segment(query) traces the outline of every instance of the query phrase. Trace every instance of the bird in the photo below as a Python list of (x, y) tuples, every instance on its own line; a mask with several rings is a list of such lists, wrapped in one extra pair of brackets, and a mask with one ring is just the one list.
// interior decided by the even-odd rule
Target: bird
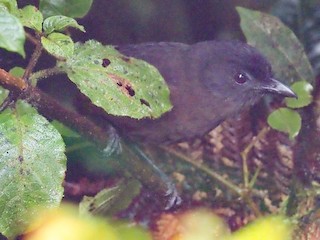
[[(287, 86), (274, 78), (271, 64), (261, 52), (246, 43), (237, 40), (227, 41), (220, 41), (212, 40), (189, 44), (174, 42), (153, 42), (115, 46), (125, 61), (129, 61), (131, 57), (145, 61), (155, 67), (163, 77), (170, 91), (170, 100), (173, 107), (158, 118), (146, 117), (142, 119), (136, 119), (126, 116), (117, 116), (108, 114), (93, 106), (92, 113), (96, 121), (103, 125), (107, 123), (107, 127), (112, 136), (111, 140), (103, 151), (107, 158), (115, 151), (133, 176), (138, 179), (148, 189), (157, 195), (157, 199), (162, 199), (162, 206), (167, 210), (180, 205), (182, 201), (176, 188), (171, 179), (154, 164), (152, 157), (144, 153), (139, 146), (150, 144), (157, 146), (163, 146), (183, 141), (187, 141), (204, 135), (216, 127), (225, 120), (240, 113), (245, 109), (257, 103), (263, 96), (272, 94), (284, 97), (297, 97), (295, 93)], [(128, 152), (121, 159), (121, 151), (127, 151), (139, 158), (128, 157)], [(84, 107), (84, 111), (90, 111), (90, 107)], [(106, 68), (109, 62), (105, 61)], [(153, 79), (147, 79), (152, 83)]]
[(165, 113), (158, 119), (146, 118), (139, 120), (128, 117), (107, 115), (108, 121), (118, 130), (120, 135), (137, 142), (165, 145), (200, 137), (216, 127), (227, 118), (234, 116), (256, 103), (265, 95), (272, 94), (287, 97), (296, 97), (295, 93), (287, 86), (275, 79), (270, 62), (255, 48), (241, 41), (217, 41), (213, 40), (190, 44), (173, 42), (145, 43), (120, 46), (114, 47), (123, 55), (143, 60), (156, 67), (166, 82), (170, 90), (170, 99), (173, 106), (172, 110)]

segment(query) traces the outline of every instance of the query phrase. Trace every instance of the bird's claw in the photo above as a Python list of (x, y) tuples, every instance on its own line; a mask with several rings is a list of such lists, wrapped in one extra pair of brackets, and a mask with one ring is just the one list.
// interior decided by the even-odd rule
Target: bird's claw
[(164, 210), (166, 210), (166, 211), (174, 209), (180, 206), (182, 202), (182, 200), (174, 184), (172, 182), (168, 187), (167, 191), (164, 196), (165, 198), (165, 205)]

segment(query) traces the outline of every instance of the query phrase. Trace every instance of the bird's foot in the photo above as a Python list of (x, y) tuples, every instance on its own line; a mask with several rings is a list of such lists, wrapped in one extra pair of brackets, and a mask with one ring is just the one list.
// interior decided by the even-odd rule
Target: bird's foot
[(165, 205), (164, 210), (168, 211), (169, 210), (173, 210), (177, 208), (181, 205), (182, 201), (181, 197), (180, 197), (178, 192), (174, 184), (171, 184), (171, 185), (168, 189), (164, 197), (165, 199)]

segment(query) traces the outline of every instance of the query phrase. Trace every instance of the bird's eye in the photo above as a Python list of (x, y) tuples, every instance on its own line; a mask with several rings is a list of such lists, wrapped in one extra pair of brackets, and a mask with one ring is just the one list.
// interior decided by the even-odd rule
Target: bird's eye
[(243, 84), (248, 81), (249, 78), (248, 78), (247, 74), (246, 74), (242, 72), (238, 73), (237, 73), (234, 78), (235, 82), (239, 84)]

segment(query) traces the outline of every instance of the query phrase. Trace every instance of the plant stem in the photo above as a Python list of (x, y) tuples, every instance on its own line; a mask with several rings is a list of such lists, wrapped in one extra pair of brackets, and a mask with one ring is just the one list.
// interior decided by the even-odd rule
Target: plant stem
[(72, 111), (65, 108), (56, 100), (50, 96), (46, 94), (36, 87), (30, 86), (21, 78), (15, 77), (9, 73), (2, 69), (0, 69), (0, 85), (12, 92), (16, 94), (28, 102), (32, 105), (37, 108), (38, 111), (46, 117), (50, 119), (55, 119), (59, 121), (74, 130), (78, 132), (84, 137), (94, 142), (95, 144), (103, 149), (108, 141), (109, 135), (107, 130), (100, 127), (87, 118), (77, 113)]
[(89, 140), (93, 141), (96, 145), (102, 148), (107, 144), (109, 135), (107, 130), (102, 128), (98, 126), (92, 121), (76, 112), (67, 109), (61, 106), (59, 102), (50, 96), (44, 93), (36, 87), (30, 86), (22, 92), (21, 98), (24, 99), (32, 105), (36, 107), (38, 111), (46, 117), (50, 119), (55, 119), (59, 121), (72, 129), (76, 131), (81, 135)]
[(0, 69), (0, 85), (12, 92), (20, 93), (24, 91), (28, 86), (24, 80), (22, 78), (16, 77), (2, 69)]
[(250, 178), (249, 173), (247, 159), (248, 159), (248, 155), (257, 142), (263, 138), (270, 129), (269, 127), (265, 127), (259, 132), (257, 136), (255, 136), (249, 144), (240, 154), (242, 159), (243, 175), (244, 186), (245, 188), (249, 188), (250, 183), (251, 185), (255, 183), (254, 182), (248, 183), (250, 182), (249, 179)]
[(27, 32), (25, 32), (26, 37), (29, 41), (35, 45), (39, 44), (38, 43), (38, 40), (33, 36)]
[(214, 179), (218, 181), (227, 187), (238, 195), (242, 196), (242, 194), (243, 190), (231, 182), (227, 180), (223, 177), (208, 167), (201, 163), (194, 161), (188, 157), (174, 150), (167, 147), (161, 147), (163, 148), (168, 152), (191, 164), (192, 165), (208, 174), (210, 176)]
[(74, 144), (71, 146), (69, 146), (67, 147), (65, 152), (67, 153), (71, 153), (75, 151), (77, 151), (81, 149), (83, 149), (90, 146), (90, 143), (88, 142), (80, 142), (82, 143)]
[(251, 209), (257, 217), (261, 217), (262, 215), (262, 214), (258, 207), (257, 206), (257, 205), (253, 200), (251, 197), (251, 194), (250, 193), (246, 195), (249, 196), (244, 198), (247, 203), (250, 207)]
[(36, 72), (31, 74), (30, 77), (30, 81), (33, 82), (42, 79), (47, 78), (51, 76), (58, 75), (64, 73), (60, 68), (56, 67), (53, 67), (51, 68), (40, 70)]
[(43, 49), (42, 45), (39, 40), (38, 40), (34, 51), (28, 64), (24, 73), (24, 74), (22, 78), (30, 85), (30, 83), (31, 83), (29, 78), (40, 57)]

